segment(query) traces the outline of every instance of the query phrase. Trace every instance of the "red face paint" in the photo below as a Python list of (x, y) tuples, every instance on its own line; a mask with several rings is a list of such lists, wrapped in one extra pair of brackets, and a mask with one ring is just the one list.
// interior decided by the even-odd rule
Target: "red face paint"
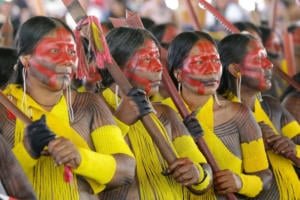
[(197, 93), (199, 94), (214, 93), (216, 90), (218, 88), (222, 72), (222, 68), (220, 60), (219, 55), (214, 45), (211, 42), (202, 40), (197, 42), (191, 50), (187, 58), (185, 59), (182, 70), (182, 74), (183, 84), (188, 85), (194, 88), (197, 88)]
[(144, 90), (148, 95), (152, 87), (158, 87), (160, 83), (161, 79), (162, 71), (162, 65), (160, 61), (160, 55), (159, 50), (155, 42), (149, 39), (147, 39), (143, 47), (139, 48), (128, 62), (125, 67), (124, 70), (125, 75), (132, 80), (143, 87)]
[(34, 74), (44, 83), (52, 87), (59, 88), (63, 88), (65, 84), (70, 84), (70, 78), (71, 74), (75, 69), (76, 64), (77, 60), (76, 47), (75, 41), (70, 32), (62, 28), (59, 28), (49, 34), (39, 41), (30, 59), (30, 67), (34, 68)]
[(267, 55), (266, 50), (262, 47), (261, 43), (257, 41), (254, 41), (250, 43), (251, 48), (247, 55), (245, 56), (240, 70), (241, 70), (242, 79), (243, 81), (243, 77), (247, 77), (249, 79), (253, 80), (251, 84), (256, 84), (259, 90), (265, 90), (270, 88), (271, 86), (272, 71), (273, 65), (270, 60), (267, 59)]

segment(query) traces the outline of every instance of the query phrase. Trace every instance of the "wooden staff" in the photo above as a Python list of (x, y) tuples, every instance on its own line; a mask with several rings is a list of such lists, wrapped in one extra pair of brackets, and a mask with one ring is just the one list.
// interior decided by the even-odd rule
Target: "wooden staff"
[[(145, 116), (141, 118), (141, 120), (143, 124), (149, 133), (152, 139), (157, 146), (165, 160), (166, 160), (168, 164), (172, 164), (177, 158), (177, 156), (171, 147), (162, 134), (160, 130), (154, 122), (150, 115), (145, 115)], [(105, 62), (105, 66), (114, 80), (119, 86), (124, 94), (128, 94), (131, 89), (133, 88), (121, 70), (117, 65), (113, 58), (112, 59), (112, 63)], [(88, 18), (85, 12), (80, 4), (77, 0), (62, 0), (62, 1), (65, 5), (75, 21), (77, 23), (82, 19)]]
[(287, 63), (288, 71), (289, 76), (293, 76), (294, 75), (296, 70), (294, 52), (294, 48), (293, 43), (292, 36), (286, 29), (283, 34), (283, 41), (284, 55)]
[(196, 14), (193, 8), (192, 4), (190, 0), (186, 0), (187, 8), (188, 6), (189, 11), (193, 11), (191, 12), (190, 13), (190, 14), (192, 18), (194, 25), (195, 26), (197, 30), (201, 30), (201, 26)]
[(0, 30), (0, 45), (7, 47), (12, 47), (13, 45), (13, 33), (14, 29), (12, 24), (11, 22), (11, 18), (9, 14), (8, 16), (6, 16), (5, 22), (3, 24)]

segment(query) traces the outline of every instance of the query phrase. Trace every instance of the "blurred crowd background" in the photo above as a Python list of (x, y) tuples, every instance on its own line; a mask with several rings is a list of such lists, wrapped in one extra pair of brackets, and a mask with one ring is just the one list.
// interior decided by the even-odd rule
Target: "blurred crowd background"
[[(141, 17), (146, 17), (151, 19), (157, 24), (172, 22), (177, 24), (182, 30), (191, 29), (193, 24), (187, 5), (186, 0), (80, 0), (81, 4), (85, 8), (89, 15), (97, 16), (101, 22), (107, 21), (111, 17), (124, 17), (126, 9), (139, 13)], [(278, 1), (276, 8), (276, 28), (283, 30), (290, 24), (296, 21), (300, 20), (300, 0), (208, 0), (215, 7), (231, 22), (242, 21), (250, 21), (257, 25), (270, 23), (273, 13), (274, 2)], [(31, 16), (36, 15), (42, 15), (53, 16), (65, 19), (70, 26), (74, 26), (74, 21), (68, 14), (61, 0), (0, 0), (0, 26), (4, 23), (8, 16), (9, 16), (16, 30), (18, 25)], [(210, 31), (215, 32), (222, 31), (223, 27), (216, 21), (214, 17), (204, 9), (198, 5), (198, 0), (191, 0), (193, 7), (197, 14), (198, 20), (202, 27)]]

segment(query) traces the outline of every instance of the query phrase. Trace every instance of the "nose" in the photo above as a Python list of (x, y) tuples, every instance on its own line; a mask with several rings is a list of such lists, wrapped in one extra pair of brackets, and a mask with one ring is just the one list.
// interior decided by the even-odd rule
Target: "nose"
[(163, 67), (159, 59), (153, 59), (150, 64), (151, 64), (151, 71), (154, 72), (161, 72), (163, 69)]
[(272, 69), (273, 68), (273, 64), (269, 59), (265, 58), (264, 60), (263, 58), (262, 64), (262, 68), (265, 69)]
[(207, 60), (206, 65), (204, 67), (204, 73), (207, 74), (217, 73), (218, 72), (220, 68), (219, 64), (218, 64), (211, 60)]

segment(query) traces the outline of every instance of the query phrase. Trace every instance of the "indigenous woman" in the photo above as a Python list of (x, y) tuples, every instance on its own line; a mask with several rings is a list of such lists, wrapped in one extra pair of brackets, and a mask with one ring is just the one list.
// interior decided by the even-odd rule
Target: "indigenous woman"
[[(270, 96), (261, 97), (260, 92), (271, 88), (272, 68), (273, 66), (270, 60), (267, 59), (267, 52), (259, 40), (248, 34), (234, 34), (226, 37), (219, 42), (219, 52), (224, 71), (219, 91), (230, 100), (235, 101), (239, 101), (251, 109), (254, 114), (256, 121), (260, 124), (262, 131), (265, 145), (270, 165), (270, 169), (273, 171), (274, 179), (270, 189), (262, 192), (256, 199), (279, 199), (283, 200), (288, 199), (300, 199), (300, 194), (299, 188), (300, 184), (299, 179), (294, 169), (295, 166), (299, 166), (300, 150), (299, 151), (300, 133), (299, 124), (294, 119), (290, 113), (280, 105), (280, 102)], [(255, 152), (248, 152), (255, 156)]]
[[(195, 117), (199, 122), (203, 130), (203, 137), (216, 161), (221, 170), (214, 173), (214, 190), (210, 190), (206, 195), (208, 199), (224, 199), (224, 195), (228, 193), (234, 193), (238, 199), (245, 199), (248, 197), (255, 197), (270, 184), (271, 174), (268, 168), (268, 163), (260, 129), (253, 116), (248, 108), (239, 103), (234, 103), (217, 96), (216, 92), (219, 85), (222, 73), (222, 67), (216, 45), (211, 36), (204, 32), (181, 32), (171, 43), (168, 50), (168, 63), (170, 75), (176, 85), (187, 108), (192, 114), (183, 121), (187, 121), (189, 117)], [(170, 98), (163, 101), (175, 109), (177, 109)], [(190, 198), (195, 199), (195, 197)]]
[[(162, 135), (178, 157), (175, 161), (168, 166), (161, 153), (140, 120), (137, 121), (129, 126), (126, 137), (135, 156), (137, 164), (137, 169), (135, 181), (129, 188), (122, 188), (118, 191), (108, 191), (102, 195), (102, 199), (139, 199), (143, 200), (154, 199), (160, 199), (177, 200), (186, 199), (186, 194), (189, 193), (185, 186), (189, 187), (190, 190), (198, 194), (204, 191), (210, 186), (211, 178), (210, 169), (206, 163), (205, 159), (198, 149), (184, 125), (172, 109), (159, 103), (153, 103), (151, 106), (153, 110), (149, 115), (160, 130)], [(159, 44), (154, 37), (149, 31), (142, 29), (123, 27), (119, 27), (111, 30), (106, 37), (109, 48), (113, 57), (133, 87), (142, 90), (149, 97), (158, 92), (159, 87), (162, 77), (162, 66), (160, 60)], [(106, 100), (114, 110), (118, 107), (118, 86), (109, 78), (108, 74), (102, 71), (101, 75), (103, 79), (102, 84), (110, 87), (102, 92)], [(170, 175), (164, 176), (161, 172), (165, 170)]]
[(28, 19), (20, 28), (17, 37), (17, 46), (19, 58), (18, 70), (22, 76), (16, 84), (10, 84), (4, 91), (8, 98), (34, 122), (27, 126), (9, 110), (2, 106), (0, 108), (0, 128), (31, 183), (39, 200), (51, 199), (75, 200), (79, 199), (90, 200), (97, 199), (97, 194), (107, 187), (116, 187), (131, 182), (134, 176), (135, 161), (132, 153), (122, 136), (121, 131), (116, 125), (112, 115), (103, 100), (96, 95), (89, 93), (78, 93), (70, 90), (71, 76), (75, 71), (77, 63), (76, 45), (72, 31), (60, 19), (38, 16)]

